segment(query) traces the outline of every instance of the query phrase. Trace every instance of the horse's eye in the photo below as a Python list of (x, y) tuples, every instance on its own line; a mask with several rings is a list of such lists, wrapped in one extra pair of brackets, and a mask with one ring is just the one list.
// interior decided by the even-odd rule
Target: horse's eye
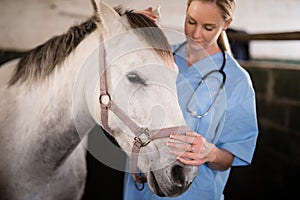
[(138, 74), (134, 73), (130, 73), (126, 75), (127, 79), (131, 82), (137, 84), (139, 84), (146, 85), (145, 80), (141, 78)]

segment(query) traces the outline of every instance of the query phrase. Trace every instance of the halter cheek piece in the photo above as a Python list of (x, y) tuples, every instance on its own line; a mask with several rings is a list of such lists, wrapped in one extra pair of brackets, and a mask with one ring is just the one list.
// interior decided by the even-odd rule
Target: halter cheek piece
[[(119, 106), (112, 101), (111, 97), (107, 89), (107, 80), (105, 71), (105, 50), (103, 44), (103, 39), (101, 36), (100, 41), (99, 55), (100, 79), (100, 93), (99, 100), (101, 109), (100, 113), (101, 115), (102, 126), (109, 134), (113, 136), (113, 130), (109, 127), (108, 122), (108, 110), (112, 111), (127, 127), (129, 127), (132, 132), (136, 135), (133, 141), (130, 164), (130, 172), (135, 181), (135, 185), (138, 190), (143, 190), (144, 184), (147, 180), (145, 176), (139, 175), (133, 172), (137, 171), (138, 156), (141, 148), (146, 146), (152, 141), (157, 139), (169, 137), (169, 135), (174, 134), (185, 134), (189, 130), (187, 126), (180, 126), (165, 128), (157, 130), (150, 130), (147, 128), (139, 127)], [(140, 136), (143, 134), (148, 138), (144, 141), (143, 141)], [(139, 188), (137, 183), (143, 184)]]

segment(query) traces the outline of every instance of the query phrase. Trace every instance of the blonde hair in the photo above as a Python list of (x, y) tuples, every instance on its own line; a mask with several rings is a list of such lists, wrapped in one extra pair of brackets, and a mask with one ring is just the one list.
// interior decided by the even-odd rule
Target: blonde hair
[[(188, 0), (187, 5), (187, 7), (189, 7), (192, 1), (196, 1), (207, 2), (216, 4), (219, 9), (221, 10), (221, 14), (225, 22), (226, 21), (232, 19), (233, 15), (234, 7), (235, 9), (236, 0)], [(218, 44), (222, 50), (228, 51), (230, 54), (231, 52), (230, 46), (227, 35), (225, 31), (222, 31), (218, 39)]]

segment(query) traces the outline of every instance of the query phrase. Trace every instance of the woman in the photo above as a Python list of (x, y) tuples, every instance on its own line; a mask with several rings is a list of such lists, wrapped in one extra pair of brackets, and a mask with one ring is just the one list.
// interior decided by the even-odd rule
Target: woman
[[(258, 132), (256, 113), (255, 95), (249, 75), (235, 60), (231, 55), (226, 39), (225, 30), (231, 25), (235, 0), (188, 0), (185, 23), (186, 42), (172, 46), (175, 61), (179, 68), (179, 74), (177, 84), (179, 102), (188, 126), (192, 131), (182, 135), (172, 135), (170, 140), (167, 144), (170, 148), (172, 153), (176, 155), (179, 161), (185, 164), (199, 166), (198, 175), (189, 189), (183, 194), (172, 199), (200, 200), (224, 199), (223, 191), (229, 176), (231, 166), (243, 166), (251, 163), (256, 144)], [(159, 197), (152, 193), (147, 186), (141, 191), (137, 191), (131, 176), (125, 176), (124, 200), (161, 199), (169, 199), (165, 197)], [(140, 12), (155, 20), (156, 18), (150, 8)]]

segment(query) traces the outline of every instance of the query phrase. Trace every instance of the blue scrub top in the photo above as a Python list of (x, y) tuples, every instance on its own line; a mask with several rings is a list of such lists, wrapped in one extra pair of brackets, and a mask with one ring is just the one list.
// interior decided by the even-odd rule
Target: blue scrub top
[[(212, 70), (220, 68), (223, 62), (223, 57), (221, 52), (207, 57), (189, 67), (187, 65), (185, 51), (185, 45), (176, 52), (174, 57), (175, 61), (179, 68), (179, 73), (177, 81), (178, 99), (188, 127), (203, 136), (210, 142), (215, 144), (218, 148), (222, 148), (231, 152), (234, 156), (233, 166), (249, 165), (251, 163), (255, 148), (258, 134), (258, 130), (256, 113), (255, 94), (249, 74), (240, 66), (232, 56), (225, 52), (226, 60), (224, 71), (226, 74), (226, 81), (223, 90), (219, 93), (216, 101), (206, 116), (200, 119), (191, 116), (186, 107), (190, 98), (189, 108), (200, 114), (205, 112), (216, 94), (221, 83), (221, 74), (217, 73), (205, 80), (205, 83), (198, 88), (194, 95), (192, 95), (194, 90), (203, 76)], [(197, 200), (201, 199), (206, 200), (220, 200), (224, 199), (223, 192), (230, 173), (230, 169), (223, 171), (212, 170), (206, 164), (199, 166), (198, 176), (194, 180), (191, 186), (186, 192), (179, 196), (174, 198), (160, 197), (152, 193), (147, 184), (143, 190), (139, 191), (135, 188), (133, 179), (130, 174), (126, 173), (124, 183), (124, 200)], [(179, 45), (173, 45), (172, 50), (177, 49)]]

